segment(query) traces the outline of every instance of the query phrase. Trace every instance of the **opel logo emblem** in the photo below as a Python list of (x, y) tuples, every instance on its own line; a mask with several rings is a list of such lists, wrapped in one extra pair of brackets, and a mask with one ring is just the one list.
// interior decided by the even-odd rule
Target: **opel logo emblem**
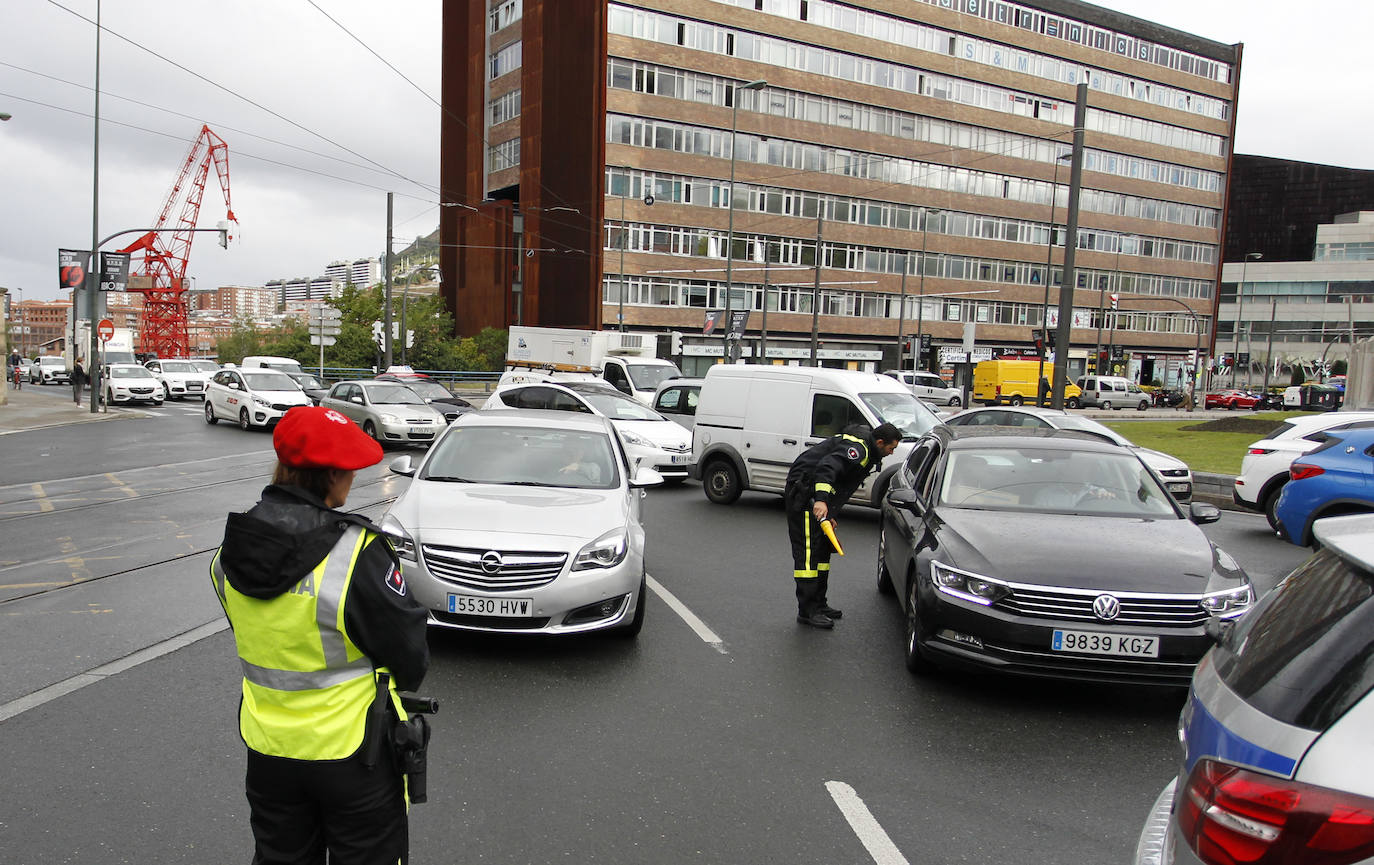
[(496, 551), (487, 551), (480, 557), (480, 565), (483, 571), (488, 574), (498, 574), (502, 569), (504, 564), (503, 559), (500, 553)]
[(1103, 621), (1111, 621), (1116, 619), (1120, 612), (1120, 602), (1118, 598), (1109, 594), (1102, 594), (1095, 598), (1092, 605), (1093, 614)]

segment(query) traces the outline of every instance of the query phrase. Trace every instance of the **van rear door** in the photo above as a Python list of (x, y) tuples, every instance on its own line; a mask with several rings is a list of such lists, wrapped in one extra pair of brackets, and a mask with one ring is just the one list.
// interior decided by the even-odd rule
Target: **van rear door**
[(750, 488), (781, 493), (791, 464), (807, 445), (810, 426), (809, 380), (800, 376), (794, 378), (771, 373), (767, 378), (751, 378), (741, 454), (746, 462)]

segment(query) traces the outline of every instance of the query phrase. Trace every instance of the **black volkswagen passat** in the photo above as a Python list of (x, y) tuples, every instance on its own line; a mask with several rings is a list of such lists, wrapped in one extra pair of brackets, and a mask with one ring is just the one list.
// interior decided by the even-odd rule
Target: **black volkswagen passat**
[(1255, 598), (1249, 578), (1231, 557), (1210, 542), (1198, 526), (1220, 519), (1215, 506), (1195, 502), (1185, 511), (1165, 489), (1157, 475), (1132, 452), (1080, 433), (1059, 430), (938, 428), (920, 439), (894, 480), (883, 506), (878, 558), (878, 589), (897, 594), (906, 619), (905, 662), (911, 671), (924, 674), (944, 665), (961, 665), (1022, 675), (1186, 685), (1198, 660), (1213, 643), (1206, 630), (1210, 618), (1232, 619), (1244, 614)]

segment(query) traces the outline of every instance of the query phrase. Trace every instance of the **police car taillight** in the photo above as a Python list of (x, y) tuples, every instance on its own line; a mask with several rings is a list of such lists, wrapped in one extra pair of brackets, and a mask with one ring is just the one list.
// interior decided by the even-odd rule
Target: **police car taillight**
[(1195, 765), (1178, 806), (1178, 828), (1184, 840), (1203, 862), (1212, 865), (1286, 865), (1348, 865), (1374, 855), (1374, 799), (1258, 773), (1205, 758)]

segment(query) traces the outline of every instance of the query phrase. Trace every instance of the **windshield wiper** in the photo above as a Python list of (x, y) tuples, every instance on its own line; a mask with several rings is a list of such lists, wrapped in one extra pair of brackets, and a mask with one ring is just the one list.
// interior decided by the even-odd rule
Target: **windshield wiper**
[(520, 486), (526, 486), (545, 487), (556, 486), (553, 484), (534, 481), (509, 481), (503, 485)]
[(476, 482), (469, 479), (456, 476), (441, 476), (429, 475), (424, 478), (424, 480), (439, 482), (454, 483), (472, 483)]

